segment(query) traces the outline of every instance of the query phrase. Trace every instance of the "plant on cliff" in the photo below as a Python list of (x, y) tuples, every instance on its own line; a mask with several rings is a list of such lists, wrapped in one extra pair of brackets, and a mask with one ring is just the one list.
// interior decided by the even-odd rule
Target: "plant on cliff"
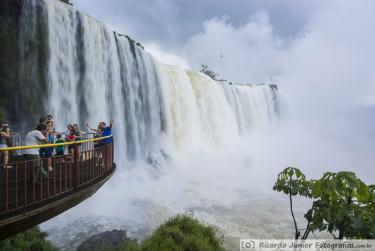
[(201, 72), (205, 74), (214, 80), (218, 80), (217, 79), (219, 75), (219, 74), (211, 70), (209, 70), (207, 65), (201, 65), (200, 73)]
[(32, 228), (0, 242), (0, 250), (5, 251), (51, 251), (58, 250), (50, 242), (46, 240), (47, 234), (43, 232), (37, 227)]
[(187, 251), (191, 250), (198, 251), (224, 251), (223, 245), (223, 236), (216, 227), (204, 225), (197, 219), (189, 215), (178, 215), (171, 218), (157, 228), (149, 238), (144, 240), (141, 244), (138, 245), (134, 242), (126, 242), (114, 250), (120, 251), (147, 251), (151, 250), (156, 251), (172, 250), (179, 251)]
[(223, 240), (223, 236), (219, 234), (218, 228), (211, 226), (205, 226), (197, 219), (187, 215), (177, 215), (169, 220), (158, 228), (154, 232), (150, 238), (145, 240), (142, 244), (142, 250), (203, 250), (207, 251), (214, 250), (224, 250), (222, 246)]
[[(362, 181), (352, 172), (340, 172), (336, 173), (330, 172), (325, 173), (322, 178), (315, 180), (307, 180), (302, 172), (298, 168), (288, 167), (279, 174), (276, 182), (273, 188), (276, 191), (285, 193), (289, 196), (290, 208), (295, 230), (295, 239), (307, 239), (310, 233), (317, 231), (327, 231), (336, 239), (350, 238), (369, 239), (375, 238), (375, 185), (367, 185)], [(304, 216), (307, 222), (306, 226), (303, 230), (299, 228), (294, 215), (293, 206), (293, 196), (297, 195), (303, 196), (314, 200), (311, 207)]]

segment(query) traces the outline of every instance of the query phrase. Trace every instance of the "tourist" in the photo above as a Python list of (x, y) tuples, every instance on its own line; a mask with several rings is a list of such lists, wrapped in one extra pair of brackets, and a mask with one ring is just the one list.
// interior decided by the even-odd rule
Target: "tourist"
[[(52, 121), (49, 120), (48, 119), (46, 124), (47, 126), (48, 143), (53, 144), (55, 140), (54, 136), (55, 132), (54, 130)], [(51, 158), (53, 155), (53, 147), (48, 147), (46, 148), (42, 148), (40, 151), (41, 158)]]
[[(111, 120), (109, 126), (107, 126), (105, 122), (101, 122), (100, 124), (100, 128), (102, 131), (102, 135), (100, 136), (105, 137), (112, 136), (112, 130), (113, 120)], [(104, 147), (105, 154), (101, 156), (103, 156), (103, 161), (102, 165), (103, 169), (106, 165), (105, 163), (107, 163), (107, 157), (109, 153), (108, 152), (108, 148), (106, 147)], [(100, 142), (101, 145), (111, 144), (113, 141), (112, 137), (104, 139), (103, 138)]]
[[(112, 134), (112, 130), (113, 120), (111, 120), (109, 126), (107, 126), (105, 122), (100, 122), (98, 126), (98, 129), (95, 129), (90, 126), (89, 123), (86, 124), (89, 129), (96, 132), (101, 137), (111, 136)], [(107, 138), (109, 139), (104, 139), (100, 140), (98, 146), (102, 146), (105, 144), (109, 144), (113, 142), (112, 138)]]
[[(56, 149), (56, 156), (62, 156), (64, 155), (65, 147), (63, 146), (57, 146)], [(57, 138), (55, 143), (59, 144), (61, 143), (65, 143), (65, 141), (62, 136), (61, 134), (57, 134), (56, 138)]]
[[(75, 138), (75, 141), (79, 141), (82, 140), (82, 134), (80, 130), (79, 129), (78, 124), (73, 124), (73, 130)], [(76, 143), (78, 144), (74, 144), (78, 146), (76, 149), (78, 156), (80, 156), (80, 145), (82, 144)]]
[(45, 117), (41, 117), (39, 120), (39, 124), (46, 124), (46, 123), (48, 119)]
[[(53, 171), (53, 169), (51, 165), (52, 160), (51, 159), (53, 156), (54, 147), (46, 147), (46, 148), (42, 148), (40, 152), (41, 154), (41, 158), (46, 158), (47, 160), (49, 171)], [(55, 143), (55, 130), (53, 126), (53, 122), (51, 120), (47, 120), (46, 124), (47, 126), (47, 135), (48, 143), (53, 144)]]
[[(47, 124), (47, 117), (41, 117), (39, 120), (39, 124)], [(39, 151), (40, 158), (42, 158), (44, 154), (44, 149), (42, 148), (40, 148)]]
[(53, 129), (55, 129), (55, 123), (52, 115), (47, 115), (47, 122), (50, 122)]
[(64, 137), (66, 142), (70, 140), (68, 140), (70, 133), (71, 135), (71, 133), (73, 129), (73, 128), (72, 124), (68, 124), (67, 127), (67, 129), (65, 131), (61, 132), (62, 136), (63, 137)]
[[(86, 126), (91, 130), (95, 132), (94, 137), (95, 138), (100, 138), (102, 134), (102, 129), (101, 131), (100, 126), (99, 124), (98, 129), (95, 129), (90, 126), (89, 123), (86, 123)], [(94, 149), (99, 148), (101, 146), (100, 143), (101, 142), (95, 141), (94, 145)]]
[(101, 134), (100, 124), (98, 125), (98, 129), (92, 128), (89, 123), (86, 123), (86, 126), (91, 130), (97, 133), (97, 134)]
[[(10, 134), (10, 129), (8, 125), (9, 124), (2, 124), (0, 130), (0, 148), (6, 148), (8, 147), (7, 142), (11, 135)], [(3, 168), (10, 168), (12, 167), (8, 165), (9, 157), (9, 151), (1, 151), (0, 153), (2, 153), (3, 157)]]
[[(42, 143), (48, 143), (48, 138), (47, 125), (42, 123), (41, 123), (32, 131), (28, 133), (27, 134), (25, 140), (25, 145), (28, 146), (33, 146), (38, 145)], [(39, 177), (40, 171), (39, 169), (40, 167), (43, 177), (47, 177), (47, 173), (43, 168), (43, 166), (40, 166), (40, 157), (38, 148), (30, 148), (32, 149), (28, 149), (24, 150), (24, 156), (26, 160), (30, 161), (30, 163), (33, 163), (34, 167), (34, 183), (38, 183), (39, 181)]]
[[(66, 142), (74, 142), (75, 140), (75, 135), (74, 131), (73, 126), (69, 124), (68, 126), (68, 130), (70, 128), (72, 129), (70, 130), (68, 135), (67, 136), (66, 140), (68, 141)], [(69, 154), (73, 156), (74, 152), (74, 144), (70, 144), (68, 147)]]
[[(100, 162), (101, 167), (103, 168), (105, 167), (106, 159), (102, 157), (104, 156), (105, 158), (106, 154), (103, 155), (103, 151), (107, 151), (105, 147), (104, 146), (113, 142), (111, 137), (106, 139), (102, 139), (97, 143), (94, 146), (95, 149), (99, 149), (96, 151), (95, 156), (98, 160), (98, 165)], [(88, 123), (86, 124), (88, 128), (97, 133), (102, 137), (111, 136), (112, 134), (112, 130), (113, 120), (111, 120), (109, 126), (107, 126), (105, 122), (100, 122), (97, 129), (92, 128)]]
[(75, 140), (78, 141), (82, 139), (82, 133), (79, 129), (78, 124), (73, 124), (73, 129), (75, 137), (76, 137)]
[[(112, 130), (113, 120), (111, 120), (109, 126), (107, 126), (105, 122), (100, 122), (99, 127), (102, 131), (102, 132), (101, 136), (104, 137), (113, 135), (112, 134)], [(103, 139), (102, 139), (100, 143), (103, 144), (111, 144), (113, 142), (112, 137), (111, 138)]]

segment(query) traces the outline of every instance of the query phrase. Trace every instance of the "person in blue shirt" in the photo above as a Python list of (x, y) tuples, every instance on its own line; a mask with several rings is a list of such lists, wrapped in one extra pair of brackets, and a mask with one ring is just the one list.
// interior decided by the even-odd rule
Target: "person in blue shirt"
[[(94, 146), (95, 149), (99, 149), (99, 151), (95, 151), (95, 155), (97, 159), (98, 165), (100, 164), (102, 168), (106, 168), (104, 163), (107, 163), (106, 159), (107, 154), (102, 154), (107, 152), (105, 151), (108, 151), (108, 148), (104, 147), (105, 145), (110, 144), (114, 141), (113, 140), (112, 137), (104, 139), (102, 139), (96, 144)], [(109, 126), (107, 126), (105, 122), (100, 122), (97, 129), (92, 128), (88, 123), (86, 124), (88, 128), (95, 132), (101, 137), (112, 136), (112, 129), (113, 121), (112, 119)]]
[[(105, 122), (101, 122), (99, 125), (99, 127), (102, 131), (102, 137), (111, 136), (112, 134), (112, 130), (113, 120), (111, 120), (109, 126), (107, 126)], [(102, 139), (101, 142), (103, 144), (111, 144), (113, 142), (112, 138)]]
[[(112, 130), (113, 120), (111, 120), (109, 126), (104, 122), (100, 122), (97, 129), (92, 128), (88, 123), (86, 124), (90, 130), (94, 131), (101, 137), (111, 136), (112, 134)], [(101, 146), (105, 144), (110, 144), (114, 141), (113, 140), (112, 138), (106, 138), (108, 139), (103, 139), (99, 142), (98, 146)]]

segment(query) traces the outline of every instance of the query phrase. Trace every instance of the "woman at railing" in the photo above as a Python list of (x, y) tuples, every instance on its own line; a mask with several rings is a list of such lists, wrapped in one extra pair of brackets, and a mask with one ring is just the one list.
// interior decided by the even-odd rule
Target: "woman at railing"
[[(73, 124), (73, 131), (74, 137), (75, 135), (74, 141), (81, 141), (82, 139), (82, 134), (80, 130), (79, 129), (78, 124)], [(80, 147), (79, 147), (76, 149), (76, 153), (74, 154), (78, 154), (79, 157), (80, 155)], [(77, 144), (80, 146), (82, 144)]]
[[(10, 134), (10, 130), (8, 124), (3, 124), (1, 125), (0, 134), (0, 148), (6, 148), (7, 146), (7, 142), (11, 135)], [(9, 156), (9, 152), (7, 151), (3, 151), (3, 158), (4, 168), (7, 168), (11, 166), (8, 166)]]
[[(48, 143), (48, 138), (44, 135), (48, 133), (46, 124), (39, 124), (34, 130), (30, 132), (26, 135), (25, 144), (27, 146), (33, 146), (38, 145), (42, 143)], [(39, 173), (40, 153), (39, 149), (35, 148), (29, 148), (31, 149), (26, 149), (24, 152), (24, 156), (26, 160), (32, 160), (34, 164), (34, 182), (37, 183), (38, 181)], [(43, 167), (40, 167), (43, 176), (46, 177), (47, 175), (46, 169), (45, 171)]]
[[(48, 141), (48, 143), (52, 144), (55, 143), (55, 131), (52, 120), (47, 120), (47, 122), (45, 123), (47, 126), (46, 133), (44, 133)], [(51, 162), (49, 158), (50, 158), (53, 156), (54, 148), (52, 147), (49, 147), (45, 148), (41, 148), (39, 152), (41, 158), (47, 158), (48, 160), (48, 167), (52, 172)]]

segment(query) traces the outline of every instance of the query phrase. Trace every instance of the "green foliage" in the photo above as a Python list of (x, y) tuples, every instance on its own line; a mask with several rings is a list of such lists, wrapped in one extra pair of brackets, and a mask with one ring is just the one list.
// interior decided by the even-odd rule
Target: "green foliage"
[(299, 195), (310, 197), (310, 190), (311, 182), (306, 180), (305, 176), (299, 169), (291, 167), (287, 167), (287, 168), (282, 171), (284, 172), (279, 173), (277, 180), (273, 188), (273, 190), (287, 194), (291, 194), (292, 196)]
[(142, 250), (197, 250), (195, 251), (203, 250), (207, 251), (212, 250), (224, 250), (221, 245), (223, 242), (223, 236), (218, 235), (218, 229), (211, 226), (205, 226), (195, 218), (185, 215), (177, 215), (169, 220), (155, 231), (149, 239), (145, 240), (142, 244)]
[(158, 227), (148, 239), (145, 239), (139, 246), (134, 242), (127, 242), (114, 250), (121, 251), (162, 251), (166, 250), (177, 251), (224, 251), (223, 245), (223, 236), (219, 234), (218, 228), (202, 224), (198, 219), (188, 215), (177, 215)]
[[(312, 206), (305, 215), (307, 222), (306, 232), (302, 235), (302, 239), (307, 238), (310, 232), (321, 231), (327, 231), (337, 238), (341, 239), (345, 237), (350, 238), (366, 238), (370, 239), (375, 238), (375, 185), (367, 185), (362, 181), (352, 172), (341, 172), (335, 173), (329, 172), (325, 173), (321, 179), (315, 180), (306, 180), (304, 175), (299, 169), (288, 167), (278, 175), (278, 178), (273, 188), (275, 191), (282, 192), (291, 196), (299, 195), (314, 199)], [(295, 233), (298, 239), (299, 234)], [(334, 235), (338, 232), (338, 236)], [(300, 231), (296, 229), (296, 232)]]
[(209, 70), (207, 65), (201, 65), (200, 73), (201, 72), (205, 74), (214, 80), (217, 80), (217, 78), (219, 74), (213, 71)]
[(366, 184), (356, 177), (355, 173), (349, 172), (329, 173), (324, 174), (322, 178), (313, 182), (312, 193), (313, 198), (316, 199), (310, 212), (308, 214), (306, 219), (311, 220), (311, 227), (312, 231), (319, 230), (319, 231), (326, 230), (331, 233), (338, 230), (340, 239), (344, 237), (355, 238), (375, 238), (375, 211), (370, 209), (374, 202), (374, 195)]
[(43, 232), (37, 227), (32, 228), (0, 242), (0, 250), (5, 251), (52, 251), (57, 250), (50, 242), (45, 239), (47, 235)]
[(105, 248), (100, 251), (140, 251), (142, 250), (140, 246), (141, 245), (138, 245), (136, 241), (126, 241), (128, 242), (121, 243), (118, 247), (110, 249), (106, 248)]

